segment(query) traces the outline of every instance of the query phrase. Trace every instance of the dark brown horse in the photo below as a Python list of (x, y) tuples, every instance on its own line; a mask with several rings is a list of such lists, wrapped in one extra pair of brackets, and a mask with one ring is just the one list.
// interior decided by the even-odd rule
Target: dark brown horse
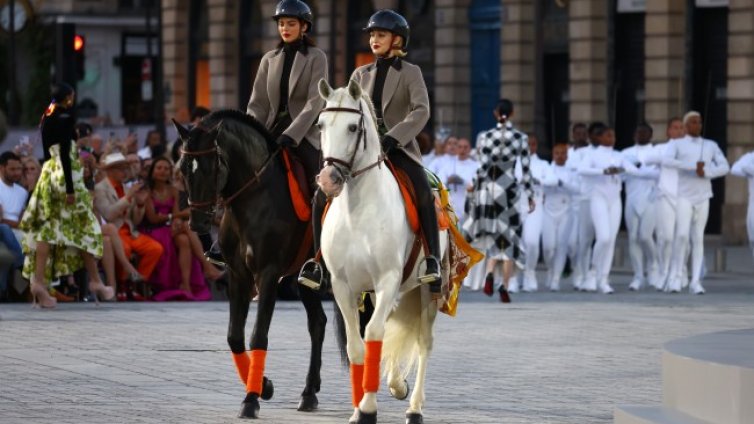
[[(224, 202), (225, 210), (220, 226), (219, 245), (228, 265), (230, 313), (228, 341), (238, 371), (247, 392), (238, 417), (257, 418), (259, 413), (259, 398), (267, 400), (273, 395), (273, 384), (264, 375), (265, 358), (268, 346), (268, 334), (275, 305), (278, 280), (293, 269), (302, 243), (309, 235), (309, 223), (298, 219), (292, 203), (280, 152), (262, 125), (241, 111), (223, 110), (212, 113), (190, 130), (175, 123), (184, 145), (179, 168), (184, 176), (191, 206), (191, 228), (200, 233), (208, 233), (216, 205)], [(320, 389), (321, 354), (326, 322), (319, 293), (300, 285), (299, 294), (306, 310), (312, 346), (308, 373), (298, 409), (303, 412), (317, 409), (318, 402), (316, 394)], [(244, 331), (254, 287), (259, 291), (257, 314), (249, 351), (245, 347)], [(311, 257), (311, 252), (305, 252), (304, 258)]]

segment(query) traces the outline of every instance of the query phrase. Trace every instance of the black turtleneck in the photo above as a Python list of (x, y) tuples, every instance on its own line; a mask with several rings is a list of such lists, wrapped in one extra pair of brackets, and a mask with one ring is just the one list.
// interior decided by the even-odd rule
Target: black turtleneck
[(74, 192), (70, 151), (77, 137), (75, 130), (76, 118), (73, 110), (57, 106), (51, 114), (43, 116), (40, 126), (43, 145), (43, 151), (45, 160), (51, 159), (50, 149), (53, 145), (58, 144), (61, 164), (64, 172), (65, 187), (67, 194), (73, 194)]
[(303, 43), (300, 39), (293, 42), (283, 44), (284, 63), (280, 83), (280, 100), (278, 112), (284, 111), (287, 107), (289, 98), (288, 99), (289, 91), (289, 81), (293, 63), (297, 52), (302, 49)]
[(384, 58), (381, 57), (377, 59), (376, 64), (377, 70), (372, 95), (373, 104), (375, 108), (375, 112), (378, 118), (382, 118), (382, 98), (385, 80), (389, 69), (393, 64), (397, 57), (393, 56), (394, 57)]

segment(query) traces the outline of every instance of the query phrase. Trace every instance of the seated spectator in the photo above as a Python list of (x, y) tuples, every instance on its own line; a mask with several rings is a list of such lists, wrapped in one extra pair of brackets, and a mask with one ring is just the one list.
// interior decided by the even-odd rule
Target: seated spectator
[(171, 183), (173, 168), (172, 163), (166, 158), (162, 157), (155, 160), (147, 175), (147, 183), (150, 188), (150, 195), (146, 203), (146, 219), (142, 226), (142, 231), (155, 239), (163, 246), (164, 252), (157, 269), (150, 279), (157, 293), (152, 299), (161, 301), (168, 300), (208, 300), (212, 297), (202, 274), (203, 270), (209, 278), (216, 279), (222, 274), (204, 258), (198, 238), (189, 229), (179, 208), (179, 198), (178, 191)]
[(0, 184), (0, 211), (2, 222), (12, 228), (19, 242), (22, 236), (19, 230), (19, 223), (27, 202), (28, 196), (27, 190), (17, 183), (21, 182), (22, 174), (22, 170), (21, 159), (14, 152), (6, 151), (0, 155), (0, 179), (3, 181)]
[(25, 156), (21, 158), (23, 175), (20, 183), (27, 191), (28, 193), (32, 193), (39, 179), (41, 172), (41, 165), (37, 158), (30, 156)]
[[(125, 257), (130, 258), (133, 251), (139, 256), (137, 269), (140, 276), (147, 278), (151, 276), (163, 252), (162, 246), (152, 238), (136, 231), (136, 226), (142, 222), (144, 215), (146, 201), (149, 194), (140, 181), (125, 189), (124, 183), (128, 174), (129, 165), (122, 153), (115, 151), (103, 157), (101, 166), (107, 177), (95, 185), (95, 202), (96, 208), (103, 220), (114, 225), (117, 229), (125, 253)], [(127, 275), (127, 270), (122, 270), (121, 274), (129, 283), (133, 283), (135, 275)], [(133, 297), (133, 289), (126, 289), (127, 293)]]
[(145, 147), (144, 147), (138, 151), (138, 156), (143, 159), (147, 159), (159, 157), (165, 155), (167, 151), (167, 147), (165, 142), (160, 134), (158, 130), (150, 130), (147, 135), (145, 142)]
[(23, 266), (24, 256), (21, 247), (12, 230), (7, 224), (0, 224), (0, 300), (6, 299), (9, 285), (9, 277), (12, 271)]

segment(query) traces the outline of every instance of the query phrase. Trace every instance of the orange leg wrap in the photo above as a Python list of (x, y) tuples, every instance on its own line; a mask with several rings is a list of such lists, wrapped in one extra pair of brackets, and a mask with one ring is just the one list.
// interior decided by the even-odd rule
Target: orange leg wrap
[(247, 352), (241, 353), (232, 353), (234, 363), (242, 383), (245, 385), (247, 381), (249, 372), (250, 360), (249, 356)]
[(246, 393), (252, 393), (261, 394), (265, 366), (266, 350), (252, 350), (250, 353), (250, 366), (248, 376), (246, 383)]
[(352, 398), (353, 406), (357, 408), (363, 396), (364, 392), (362, 385), (363, 383), (364, 364), (351, 364), (350, 367), (351, 382), (352, 388)]
[(377, 392), (379, 387), (380, 379), (380, 365), (381, 357), (382, 341), (366, 341), (365, 344), (364, 368), (363, 387), (365, 393)]

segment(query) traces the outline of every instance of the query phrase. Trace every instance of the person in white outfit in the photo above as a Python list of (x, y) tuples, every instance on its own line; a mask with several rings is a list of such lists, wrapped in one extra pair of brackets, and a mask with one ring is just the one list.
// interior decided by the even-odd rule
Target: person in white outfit
[(747, 226), (749, 242), (753, 255), (754, 253), (754, 152), (749, 152), (735, 162), (731, 169), (731, 174), (748, 179), (749, 200), (748, 205), (747, 221)]
[(601, 143), (599, 134), (603, 134), (607, 127), (603, 122), (594, 122), (588, 127), (589, 146), (572, 151), (569, 155), (566, 166), (578, 175), (578, 183), (580, 187), (580, 194), (576, 196), (575, 221), (576, 233), (573, 245), (576, 251), (575, 256), (575, 263), (573, 267), (573, 282), (574, 288), (584, 291), (594, 291), (596, 288), (586, 286), (586, 280), (592, 259), (593, 245), (595, 238), (595, 232), (591, 209), (592, 179), (581, 175), (579, 171), (583, 162), (590, 160), (591, 156), (597, 151)]
[(637, 127), (634, 134), (635, 145), (625, 149), (621, 152), (625, 160), (632, 163), (635, 167), (627, 167), (625, 178), (626, 201), (624, 215), (628, 236), (629, 254), (634, 272), (634, 276), (628, 290), (636, 291), (641, 289), (646, 282), (655, 287), (659, 285), (660, 278), (656, 247), (653, 235), (656, 224), (656, 209), (654, 204), (656, 196), (657, 181), (660, 173), (658, 166), (647, 164), (647, 159), (655, 153), (651, 141), (653, 132), (651, 126), (645, 123), (640, 123)]
[(571, 205), (571, 230), (568, 245), (568, 257), (570, 264), (572, 275), (572, 281), (574, 290), (579, 290), (583, 282), (584, 275), (579, 266), (580, 216), (580, 211), (581, 199), (586, 200), (581, 192), (581, 179), (577, 172), (580, 159), (582, 154), (588, 151), (583, 149), (590, 146), (588, 135), (588, 129), (586, 124), (580, 122), (573, 124), (572, 131), (572, 139), (569, 146), (567, 156), (566, 167), (571, 173), (576, 184), (580, 186), (579, 193), (574, 193)]
[(687, 136), (668, 147), (663, 161), (663, 165), (676, 167), (679, 171), (676, 230), (670, 274), (667, 290), (671, 292), (679, 292), (684, 284), (682, 270), (685, 263), (687, 249), (690, 241), (692, 262), (689, 290), (694, 294), (703, 294), (705, 290), (701, 284), (702, 271), (704, 258), (704, 230), (707, 222), (709, 209), (709, 199), (713, 196), (711, 184), (711, 180), (726, 175), (730, 169), (726, 157), (714, 141), (702, 138), (702, 117), (697, 111), (691, 111), (686, 114), (683, 120)]
[[(522, 236), (526, 258), (524, 271), (521, 275), (521, 290), (525, 292), (533, 292), (538, 290), (538, 282), (536, 276), (536, 268), (540, 255), (540, 241), (542, 236), (543, 214), (543, 208), (539, 207), (529, 212), (525, 198), (521, 195), (519, 205), (523, 219), (523, 231)], [(528, 134), (528, 141), (530, 156), (530, 168), (535, 204), (542, 205), (543, 195), (543, 181), (548, 178), (549, 164), (537, 156), (538, 139), (536, 135)], [(513, 279), (508, 289), (512, 294), (518, 291), (519, 279)], [(522, 176), (520, 161), (516, 168), (516, 178), (520, 183)]]
[(660, 166), (660, 172), (657, 184), (656, 199), (656, 219), (655, 232), (659, 271), (660, 276), (655, 289), (660, 291), (664, 290), (670, 278), (670, 263), (673, 251), (673, 245), (675, 237), (676, 217), (676, 208), (678, 193), (678, 168), (662, 165), (665, 153), (674, 144), (684, 137), (685, 131), (681, 118), (673, 117), (668, 122), (666, 130), (667, 142), (655, 145), (651, 156), (645, 157), (646, 164)]
[(473, 179), (476, 174), (479, 167), (478, 162), (471, 158), (470, 154), (471, 150), (471, 145), (469, 140), (465, 138), (459, 138), (456, 147), (457, 154), (456, 159), (445, 161), (438, 169), (437, 175), (449, 191), (451, 204), (455, 212), (459, 219), (459, 226), (461, 226), (465, 217), (464, 206), (467, 192), (473, 187)]
[(560, 280), (565, 264), (570, 242), (572, 237), (574, 217), (572, 210), (573, 197), (579, 194), (579, 186), (574, 173), (565, 166), (567, 160), (568, 148), (567, 144), (556, 144), (553, 148), (553, 160), (546, 178), (542, 181), (544, 188), (543, 210), (544, 214), (542, 236), (542, 247), (544, 260), (548, 270), (546, 284), (551, 291), (558, 291), (560, 287)]
[(604, 126), (594, 129), (594, 135), (601, 144), (593, 152), (582, 160), (578, 172), (589, 184), (590, 209), (595, 236), (595, 241), (591, 263), (591, 267), (583, 285), (582, 289), (586, 291), (594, 291), (598, 289), (606, 295), (614, 292), (609, 283), (609, 277), (617, 235), (620, 225), (622, 203), (620, 195), (622, 183), (620, 174), (625, 171), (624, 160), (620, 153), (614, 150), (615, 139), (613, 130)]

